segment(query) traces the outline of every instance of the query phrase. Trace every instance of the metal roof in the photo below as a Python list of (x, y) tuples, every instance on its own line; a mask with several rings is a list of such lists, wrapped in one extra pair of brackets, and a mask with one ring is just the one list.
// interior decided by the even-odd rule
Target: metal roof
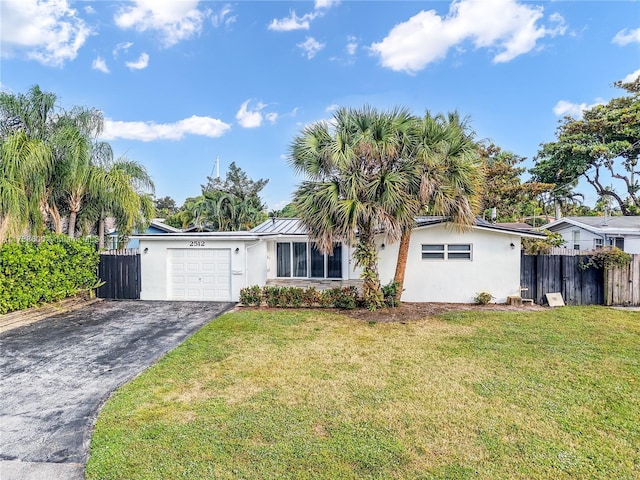
[(272, 218), (255, 227), (250, 231), (253, 233), (263, 233), (287, 235), (306, 235), (307, 231), (300, 219), (294, 218)]
[(570, 216), (561, 218), (543, 227), (544, 228), (552, 229), (564, 223), (582, 227), (587, 230), (611, 233), (618, 231), (624, 231), (627, 233), (640, 233), (640, 216)]
[[(259, 234), (299, 235), (307, 235), (307, 231), (301, 220), (296, 218), (272, 218), (264, 222), (251, 230), (252, 233)], [(474, 226), (494, 230), (515, 233), (526, 236), (539, 236), (544, 237), (544, 235), (536, 232), (527, 232), (521, 229), (511, 228), (497, 225), (487, 222), (481, 218), (477, 218)], [(443, 216), (419, 216), (415, 217), (416, 227), (421, 227), (448, 222), (448, 218)]]

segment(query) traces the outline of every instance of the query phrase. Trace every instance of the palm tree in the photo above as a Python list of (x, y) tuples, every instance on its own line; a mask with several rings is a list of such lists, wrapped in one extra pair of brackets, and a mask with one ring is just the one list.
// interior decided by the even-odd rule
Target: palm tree
[(231, 193), (220, 190), (210, 190), (204, 191), (202, 196), (199, 197), (194, 208), (194, 224), (200, 228), (206, 226), (215, 231), (232, 231), (247, 230), (253, 227), (265, 218), (262, 209), (257, 206), (255, 199), (251, 197), (245, 198), (241, 198)]
[(414, 163), (403, 161), (412, 123), (411, 116), (406, 109), (396, 109), (384, 113), (366, 106), (360, 109), (338, 109), (332, 123), (318, 122), (307, 127), (292, 141), (290, 163), (295, 170), (309, 178), (301, 183), (294, 195), (294, 205), (312, 240), (323, 253), (331, 253), (335, 241), (355, 242), (354, 257), (356, 265), (363, 268), (363, 298), (368, 308), (375, 309), (383, 304), (377, 265), (377, 252), (374, 240), (376, 233), (383, 232), (390, 243), (400, 238), (402, 227), (417, 211), (418, 201), (406, 194), (417, 189)]
[[(413, 172), (419, 176), (410, 183), (414, 188), (410, 193), (419, 205), (418, 210), (432, 215), (448, 217), (454, 225), (461, 229), (469, 228), (475, 220), (480, 204), (483, 181), (482, 167), (473, 133), (470, 129), (467, 120), (461, 120), (457, 113), (451, 113), (446, 117), (442, 114), (433, 116), (428, 111), (424, 117), (415, 119), (411, 141), (411, 153), (405, 161), (416, 164)], [(414, 222), (412, 218), (403, 224), (394, 279), (397, 286), (397, 299), (399, 302), (403, 289), (411, 232)]]
[(40, 233), (43, 225), (43, 218), (39, 207), (46, 190), (46, 181), (48, 177), (52, 161), (51, 152), (42, 141), (30, 139), (24, 132), (19, 131), (10, 135), (0, 143), (1, 160), (0, 165), (0, 244), (4, 241), (7, 236), (18, 236), (27, 228), (33, 233)]
[(110, 215), (115, 217), (119, 235), (123, 237), (129, 236), (136, 229), (143, 230), (149, 223), (155, 212), (152, 196), (155, 188), (152, 180), (144, 166), (132, 160), (123, 158), (113, 161), (105, 156), (95, 166), (94, 176), (98, 179), (93, 185), (99, 187), (89, 192), (85, 205), (83, 219), (88, 225), (95, 225), (97, 219), (98, 226), (99, 248), (104, 248), (105, 225), (105, 218)]

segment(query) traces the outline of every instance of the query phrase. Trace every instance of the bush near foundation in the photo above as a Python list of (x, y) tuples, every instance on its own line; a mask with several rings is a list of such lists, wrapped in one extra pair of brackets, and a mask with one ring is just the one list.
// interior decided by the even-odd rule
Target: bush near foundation
[(75, 295), (84, 290), (95, 288), (98, 283), (97, 268), (99, 260), (99, 255), (94, 241), (83, 239), (71, 239), (62, 235), (50, 235), (34, 240), (10, 241), (0, 245), (0, 313), (24, 309)]
[(292, 308), (307, 307), (326, 308), (353, 309), (361, 305), (362, 301), (357, 288), (352, 286), (348, 287), (337, 287), (325, 290), (317, 290), (313, 287), (306, 288), (294, 287), (266, 286), (264, 287), (252, 286), (240, 290), (240, 302), (247, 306), (259, 306), (263, 304), (269, 307)]

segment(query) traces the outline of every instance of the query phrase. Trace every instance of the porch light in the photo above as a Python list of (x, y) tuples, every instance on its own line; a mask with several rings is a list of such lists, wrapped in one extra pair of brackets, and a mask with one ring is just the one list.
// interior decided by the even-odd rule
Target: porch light
[(240, 249), (238, 248), (240, 247), (236, 247), (235, 250), (235, 254), (239, 254)]
[(510, 244), (511, 249), (515, 249), (515, 245), (512, 241)]
[(146, 253), (144, 254), (148, 253), (148, 249), (149, 251), (148, 247), (145, 247), (143, 251), (143, 253)]

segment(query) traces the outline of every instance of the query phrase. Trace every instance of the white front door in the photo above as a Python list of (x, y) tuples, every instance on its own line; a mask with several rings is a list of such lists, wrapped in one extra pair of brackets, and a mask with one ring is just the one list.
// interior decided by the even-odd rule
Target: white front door
[(169, 286), (168, 299), (173, 300), (227, 301), (231, 301), (231, 251), (227, 249), (168, 249), (169, 254), (168, 258)]

